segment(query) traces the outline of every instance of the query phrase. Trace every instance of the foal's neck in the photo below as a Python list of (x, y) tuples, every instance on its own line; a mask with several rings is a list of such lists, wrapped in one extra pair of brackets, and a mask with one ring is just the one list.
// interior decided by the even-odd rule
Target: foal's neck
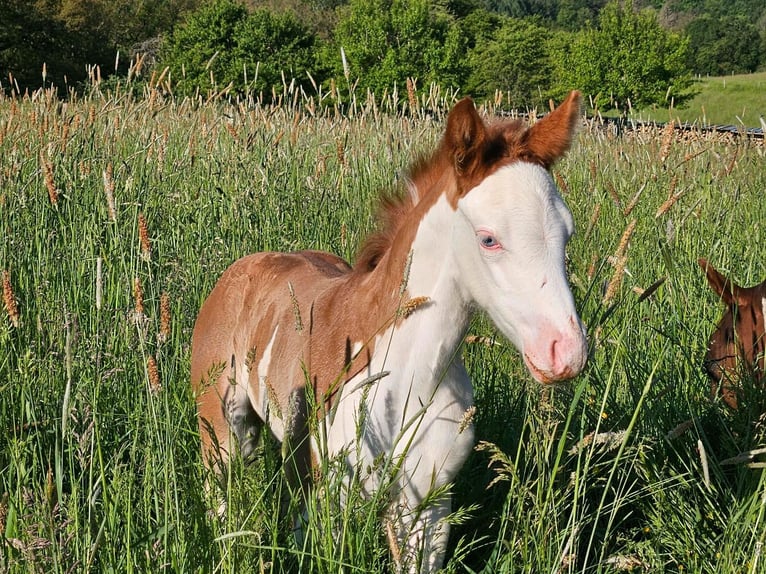
[(456, 263), (451, 239), (456, 213), (443, 193), (425, 202), (425, 212), (416, 215), (420, 218), (410, 233), (401, 233), (392, 247), (387, 264), (389, 274), (393, 273), (406, 288), (401, 301), (405, 312), (400, 311), (400, 318), (391, 337), (404, 339), (417, 355), (416, 362), (429, 370), (438, 377), (453, 359), (466, 330), (471, 317), (471, 308), (459, 287)]

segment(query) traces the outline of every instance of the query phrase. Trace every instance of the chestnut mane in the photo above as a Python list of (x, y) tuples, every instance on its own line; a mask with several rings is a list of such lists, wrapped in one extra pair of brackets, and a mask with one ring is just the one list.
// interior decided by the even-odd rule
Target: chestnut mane
[[(391, 192), (381, 194), (376, 217), (379, 229), (367, 237), (358, 253), (354, 267), (355, 271), (364, 273), (374, 270), (382, 258), (389, 250), (401, 227), (402, 222), (416, 205), (425, 197), (447, 170), (452, 169), (459, 175), (469, 167), (463, 164), (464, 158), (457, 154), (451, 155), (450, 144), (445, 138), (431, 155), (424, 155), (414, 162), (404, 183)], [(471, 179), (477, 178), (476, 184), (498, 168), (520, 159), (547, 166), (546, 158), (537, 157), (524, 147), (526, 131), (522, 122), (518, 120), (507, 120), (494, 123), (486, 127), (486, 132), (477, 154), (478, 161), (476, 165), (470, 166), (473, 173)], [(463, 189), (458, 192), (463, 195), (469, 189)]]

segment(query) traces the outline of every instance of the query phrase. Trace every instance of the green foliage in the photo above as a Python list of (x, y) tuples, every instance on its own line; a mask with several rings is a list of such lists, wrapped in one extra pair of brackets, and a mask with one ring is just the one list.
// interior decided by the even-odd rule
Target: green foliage
[(560, 0), (556, 20), (557, 25), (564, 29), (572, 31), (581, 29), (596, 21), (599, 13), (606, 4), (606, 0)]
[(357, 81), (360, 88), (370, 90), (380, 95), (397, 85), (402, 87), (408, 78), (416, 79), (420, 85), (427, 85), (433, 82), (446, 87), (459, 87), (465, 78), (464, 57), (464, 38), (452, 15), (425, 0), (351, 0), (341, 16), (336, 29), (334, 41), (338, 51), (342, 49), (346, 59), (345, 67), (338, 52), (335, 58), (335, 77), (346, 75), (352, 83)]
[(690, 47), (687, 60), (689, 68), (695, 73), (715, 76), (720, 75), (755, 72), (762, 58), (762, 41), (757, 28), (750, 19), (743, 17), (718, 17), (704, 15), (689, 23), (685, 29), (690, 41)]
[(511, 106), (521, 108), (530, 105), (540, 105), (547, 101), (547, 93), (552, 81), (551, 77), (553, 66), (549, 52), (548, 39), (550, 32), (533, 20), (506, 18), (498, 28), (488, 35), (483, 34), (479, 36), (474, 47), (470, 52), (468, 60), (470, 71), (466, 84), (466, 91), (474, 96), (481, 97), (491, 96), (497, 91), (503, 92)]
[(593, 96), (597, 107), (614, 106), (625, 110), (629, 105), (638, 106), (650, 104), (661, 104), (672, 96), (678, 102), (686, 97), (690, 79), (685, 64), (688, 42), (685, 38), (665, 30), (660, 26), (654, 13), (649, 11), (634, 12), (630, 1), (623, 5), (613, 0), (600, 13), (597, 27), (590, 27), (573, 35), (571, 45), (558, 56), (559, 69), (556, 75), (559, 80), (559, 93), (576, 86)]
[(287, 82), (296, 79), (305, 84), (309, 83), (308, 73), (316, 72), (318, 66), (315, 55), (317, 38), (290, 13), (275, 14), (265, 9), (249, 13), (242, 3), (232, 0), (216, 0), (191, 14), (184, 24), (178, 27), (169, 38), (160, 58), (160, 65), (169, 67), (176, 91), (184, 95), (211, 90), (232, 89), (238, 92), (263, 92), (268, 100), (273, 89), (281, 92), (284, 72)]
[[(0, 101), (0, 238), (0, 276), (7, 270), (20, 317), (15, 327), (0, 300), (0, 571), (7, 574), (88, 572), (256, 572), (322, 574), (395, 571), (379, 521), (382, 502), (323, 475), (310, 498), (306, 545), (297, 544), (282, 501), (288, 498), (277, 449), (266, 437), (256, 461), (248, 467), (236, 459), (221, 488), (205, 493), (194, 400), (189, 385), (189, 342), (198, 307), (226, 266), (246, 252), (320, 248), (350, 258), (371, 227), (378, 194), (419, 154), (432, 148), (443, 130), (445, 107), (434, 104), (432, 116), (420, 118), (381, 113), (382, 105), (348, 118), (328, 109), (310, 114), (296, 101), (269, 108), (217, 100), (201, 104), (154, 94), (143, 100), (92, 94), (61, 106), (53, 96)], [(475, 384), (477, 438), (485, 443), (458, 475), (447, 572), (690, 572), (728, 574), (763, 571), (766, 471), (725, 460), (764, 445), (766, 430), (759, 411), (734, 413), (711, 399), (701, 365), (708, 336), (723, 308), (694, 261), (702, 255), (745, 285), (762, 281), (766, 176), (762, 147), (642, 132), (617, 137), (596, 127), (582, 130), (571, 152), (554, 169), (578, 229), (568, 247), (568, 267), (574, 296), (589, 333), (591, 356), (586, 372), (570, 384), (542, 388), (530, 378), (518, 353), (481, 317), (470, 327), (476, 341), (465, 346), (466, 366)], [(151, 253), (143, 253), (138, 231), (140, 213), (147, 222)], [(169, 296), (169, 329), (162, 328), (162, 294)], [(46, 171), (59, 191), (55, 205), (46, 191)], [(136, 311), (135, 279), (143, 286), (143, 312)], [(214, 516), (221, 496), (229, 503), (225, 517)], [(617, 283), (613, 300), (605, 301), (604, 285)], [(148, 357), (155, 357), (158, 380), (151, 377)]]

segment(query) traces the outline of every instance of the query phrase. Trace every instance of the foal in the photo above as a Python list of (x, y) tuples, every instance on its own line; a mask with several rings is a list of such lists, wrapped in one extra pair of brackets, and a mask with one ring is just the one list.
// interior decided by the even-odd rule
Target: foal
[(719, 391), (725, 404), (737, 410), (740, 391), (740, 375), (744, 374), (757, 383), (762, 381), (766, 372), (764, 362), (764, 347), (766, 343), (766, 329), (764, 321), (766, 314), (766, 281), (752, 287), (746, 288), (738, 286), (715, 269), (705, 259), (699, 258), (698, 263), (706, 273), (707, 279), (711, 287), (726, 305), (727, 309), (711, 336), (704, 364), (707, 373), (711, 381), (711, 394), (716, 397)]
[[(588, 359), (586, 338), (567, 281), (564, 250), (573, 230), (573, 220), (548, 170), (569, 148), (580, 118), (580, 94), (574, 91), (558, 109), (528, 128), (515, 120), (486, 125), (469, 98), (458, 102), (448, 115), (444, 136), (434, 153), (411, 168), (406, 191), (384, 205), (381, 230), (366, 241), (354, 266), (333, 255), (314, 251), (252, 254), (237, 261), (226, 270), (200, 310), (193, 333), (191, 377), (197, 397), (203, 457), (209, 467), (225, 463), (236, 446), (229, 439), (235, 435), (244, 458), (252, 455), (263, 423), (283, 445), (286, 470), (305, 486), (322, 455), (342, 456), (347, 470), (370, 492), (386, 485), (391, 502), (384, 523), (399, 571), (433, 572), (442, 565), (449, 530), (450, 495), (427, 498), (451, 483), (473, 447), (473, 389), (458, 352), (473, 313), (481, 308), (520, 351), (532, 376), (543, 384), (566, 380), (580, 374)], [(318, 421), (319, 431), (310, 433), (311, 421)]]

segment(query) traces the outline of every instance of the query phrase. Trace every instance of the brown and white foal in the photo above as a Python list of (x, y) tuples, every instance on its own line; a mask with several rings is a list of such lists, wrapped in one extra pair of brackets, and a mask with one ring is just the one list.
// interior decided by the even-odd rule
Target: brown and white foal
[[(501, 332), (516, 345), (533, 377), (544, 384), (565, 380), (580, 374), (587, 360), (587, 342), (567, 281), (564, 250), (573, 230), (573, 220), (548, 170), (569, 148), (580, 118), (580, 95), (574, 91), (559, 108), (529, 128), (516, 121), (486, 125), (469, 98), (461, 101), (450, 111), (443, 139), (432, 156), (413, 165), (405, 194), (385, 204), (382, 230), (368, 239), (353, 267), (334, 255), (314, 251), (252, 254), (237, 261), (226, 270), (200, 310), (193, 333), (191, 377), (197, 396), (204, 461), (211, 466), (225, 463), (235, 448), (229, 437), (235, 436), (243, 457), (252, 455), (263, 423), (283, 445), (287, 470), (305, 484), (321, 455), (340, 455), (368, 492), (388, 484), (391, 503), (385, 525), (400, 571), (432, 572), (442, 565), (448, 533), (449, 496), (424, 505), (429, 493), (452, 482), (475, 443), (469, 415), (473, 406), (472, 386), (458, 352), (474, 310), (484, 309)], [(319, 432), (309, 432), (311, 419), (318, 420)]]
[(737, 285), (714, 268), (705, 259), (699, 258), (698, 263), (705, 272), (710, 285), (727, 308), (716, 329), (711, 336), (704, 363), (706, 371), (711, 381), (711, 393), (714, 397), (721, 393), (723, 401), (733, 409), (737, 409), (741, 390), (740, 379), (743, 374), (756, 383), (762, 381), (766, 372), (764, 361), (766, 338), (766, 328), (764, 320), (766, 316), (766, 281), (752, 287), (746, 288)]

